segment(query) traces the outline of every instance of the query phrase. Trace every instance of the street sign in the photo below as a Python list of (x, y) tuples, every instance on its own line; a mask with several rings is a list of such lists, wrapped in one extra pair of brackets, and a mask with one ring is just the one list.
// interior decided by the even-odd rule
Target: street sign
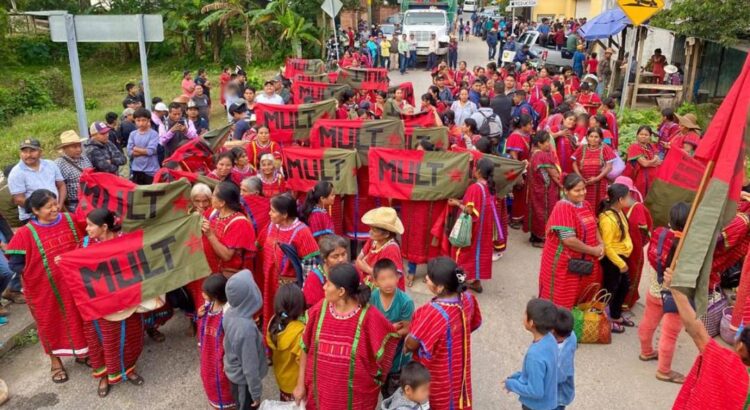
[(325, 0), (321, 6), (321, 9), (328, 15), (333, 19), (338, 14), (341, 9), (343, 5), (340, 0)]
[(630, 19), (633, 25), (637, 26), (649, 19), (655, 14), (664, 8), (664, 0), (618, 0), (618, 4), (624, 12)]
[(508, 63), (513, 62), (514, 59), (517, 52), (508, 50), (503, 50), (501, 60), (504, 63)]
[[(138, 26), (141, 15), (76, 15), (74, 19), (76, 38), (77, 42), (139, 42), (139, 31)], [(164, 42), (163, 16), (159, 15), (143, 15), (142, 19), (146, 42)], [(49, 19), (50, 34), (52, 42), (67, 42), (65, 15), (51, 15)]]
[(535, 7), (537, 4), (538, 0), (510, 0), (510, 2), (509, 7), (513, 8), (526, 7)]

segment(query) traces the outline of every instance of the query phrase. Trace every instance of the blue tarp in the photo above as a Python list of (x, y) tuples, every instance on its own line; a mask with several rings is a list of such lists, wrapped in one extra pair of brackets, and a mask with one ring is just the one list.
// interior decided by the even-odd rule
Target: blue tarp
[(628, 25), (632, 24), (630, 20), (619, 7), (606, 11), (590, 20), (577, 31), (586, 41), (607, 38), (619, 33)]

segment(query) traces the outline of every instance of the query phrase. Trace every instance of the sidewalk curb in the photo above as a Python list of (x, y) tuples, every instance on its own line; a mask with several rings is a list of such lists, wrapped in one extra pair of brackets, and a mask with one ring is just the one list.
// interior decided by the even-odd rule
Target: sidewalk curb
[(11, 304), (6, 306), (12, 313), (8, 316), (9, 322), (6, 326), (0, 327), (0, 359), (17, 346), (19, 339), (26, 335), (32, 329), (36, 329), (36, 323), (33, 319), (27, 306), (25, 305), (15, 305)]

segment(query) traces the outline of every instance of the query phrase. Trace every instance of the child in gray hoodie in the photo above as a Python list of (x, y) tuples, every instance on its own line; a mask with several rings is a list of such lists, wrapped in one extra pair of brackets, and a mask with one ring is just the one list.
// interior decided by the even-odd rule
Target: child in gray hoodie
[(429, 402), (430, 380), (430, 373), (422, 363), (411, 361), (402, 368), (400, 376), (400, 387), (391, 397), (384, 399), (381, 405), (381, 410), (430, 410)]
[(262, 307), (262, 299), (260, 291), (254, 280), (251, 272), (246, 269), (236, 273), (227, 281), (226, 290), (227, 299), (230, 306), (224, 314), (223, 325), (225, 334), (224, 339), (224, 371), (232, 386), (232, 395), (240, 410), (255, 409), (259, 407), (262, 388), (262, 379), (266, 374), (268, 369), (264, 353), (262, 335), (253, 319), (254, 314)]

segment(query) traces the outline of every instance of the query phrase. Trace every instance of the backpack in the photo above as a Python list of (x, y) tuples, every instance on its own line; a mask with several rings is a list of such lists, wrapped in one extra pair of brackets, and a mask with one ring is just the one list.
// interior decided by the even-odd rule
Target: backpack
[(502, 125), (501, 121), (498, 115), (494, 113), (488, 116), (486, 115), (480, 110), (479, 112), (485, 119), (480, 126), (478, 130), (480, 135), (484, 137), (491, 138), (500, 138), (503, 132)]
[(526, 108), (529, 112), (535, 129), (539, 122), (539, 118), (540, 118), (539, 114), (534, 109), (526, 100), (518, 106), (513, 108), (513, 117), (520, 117), (522, 109)]

